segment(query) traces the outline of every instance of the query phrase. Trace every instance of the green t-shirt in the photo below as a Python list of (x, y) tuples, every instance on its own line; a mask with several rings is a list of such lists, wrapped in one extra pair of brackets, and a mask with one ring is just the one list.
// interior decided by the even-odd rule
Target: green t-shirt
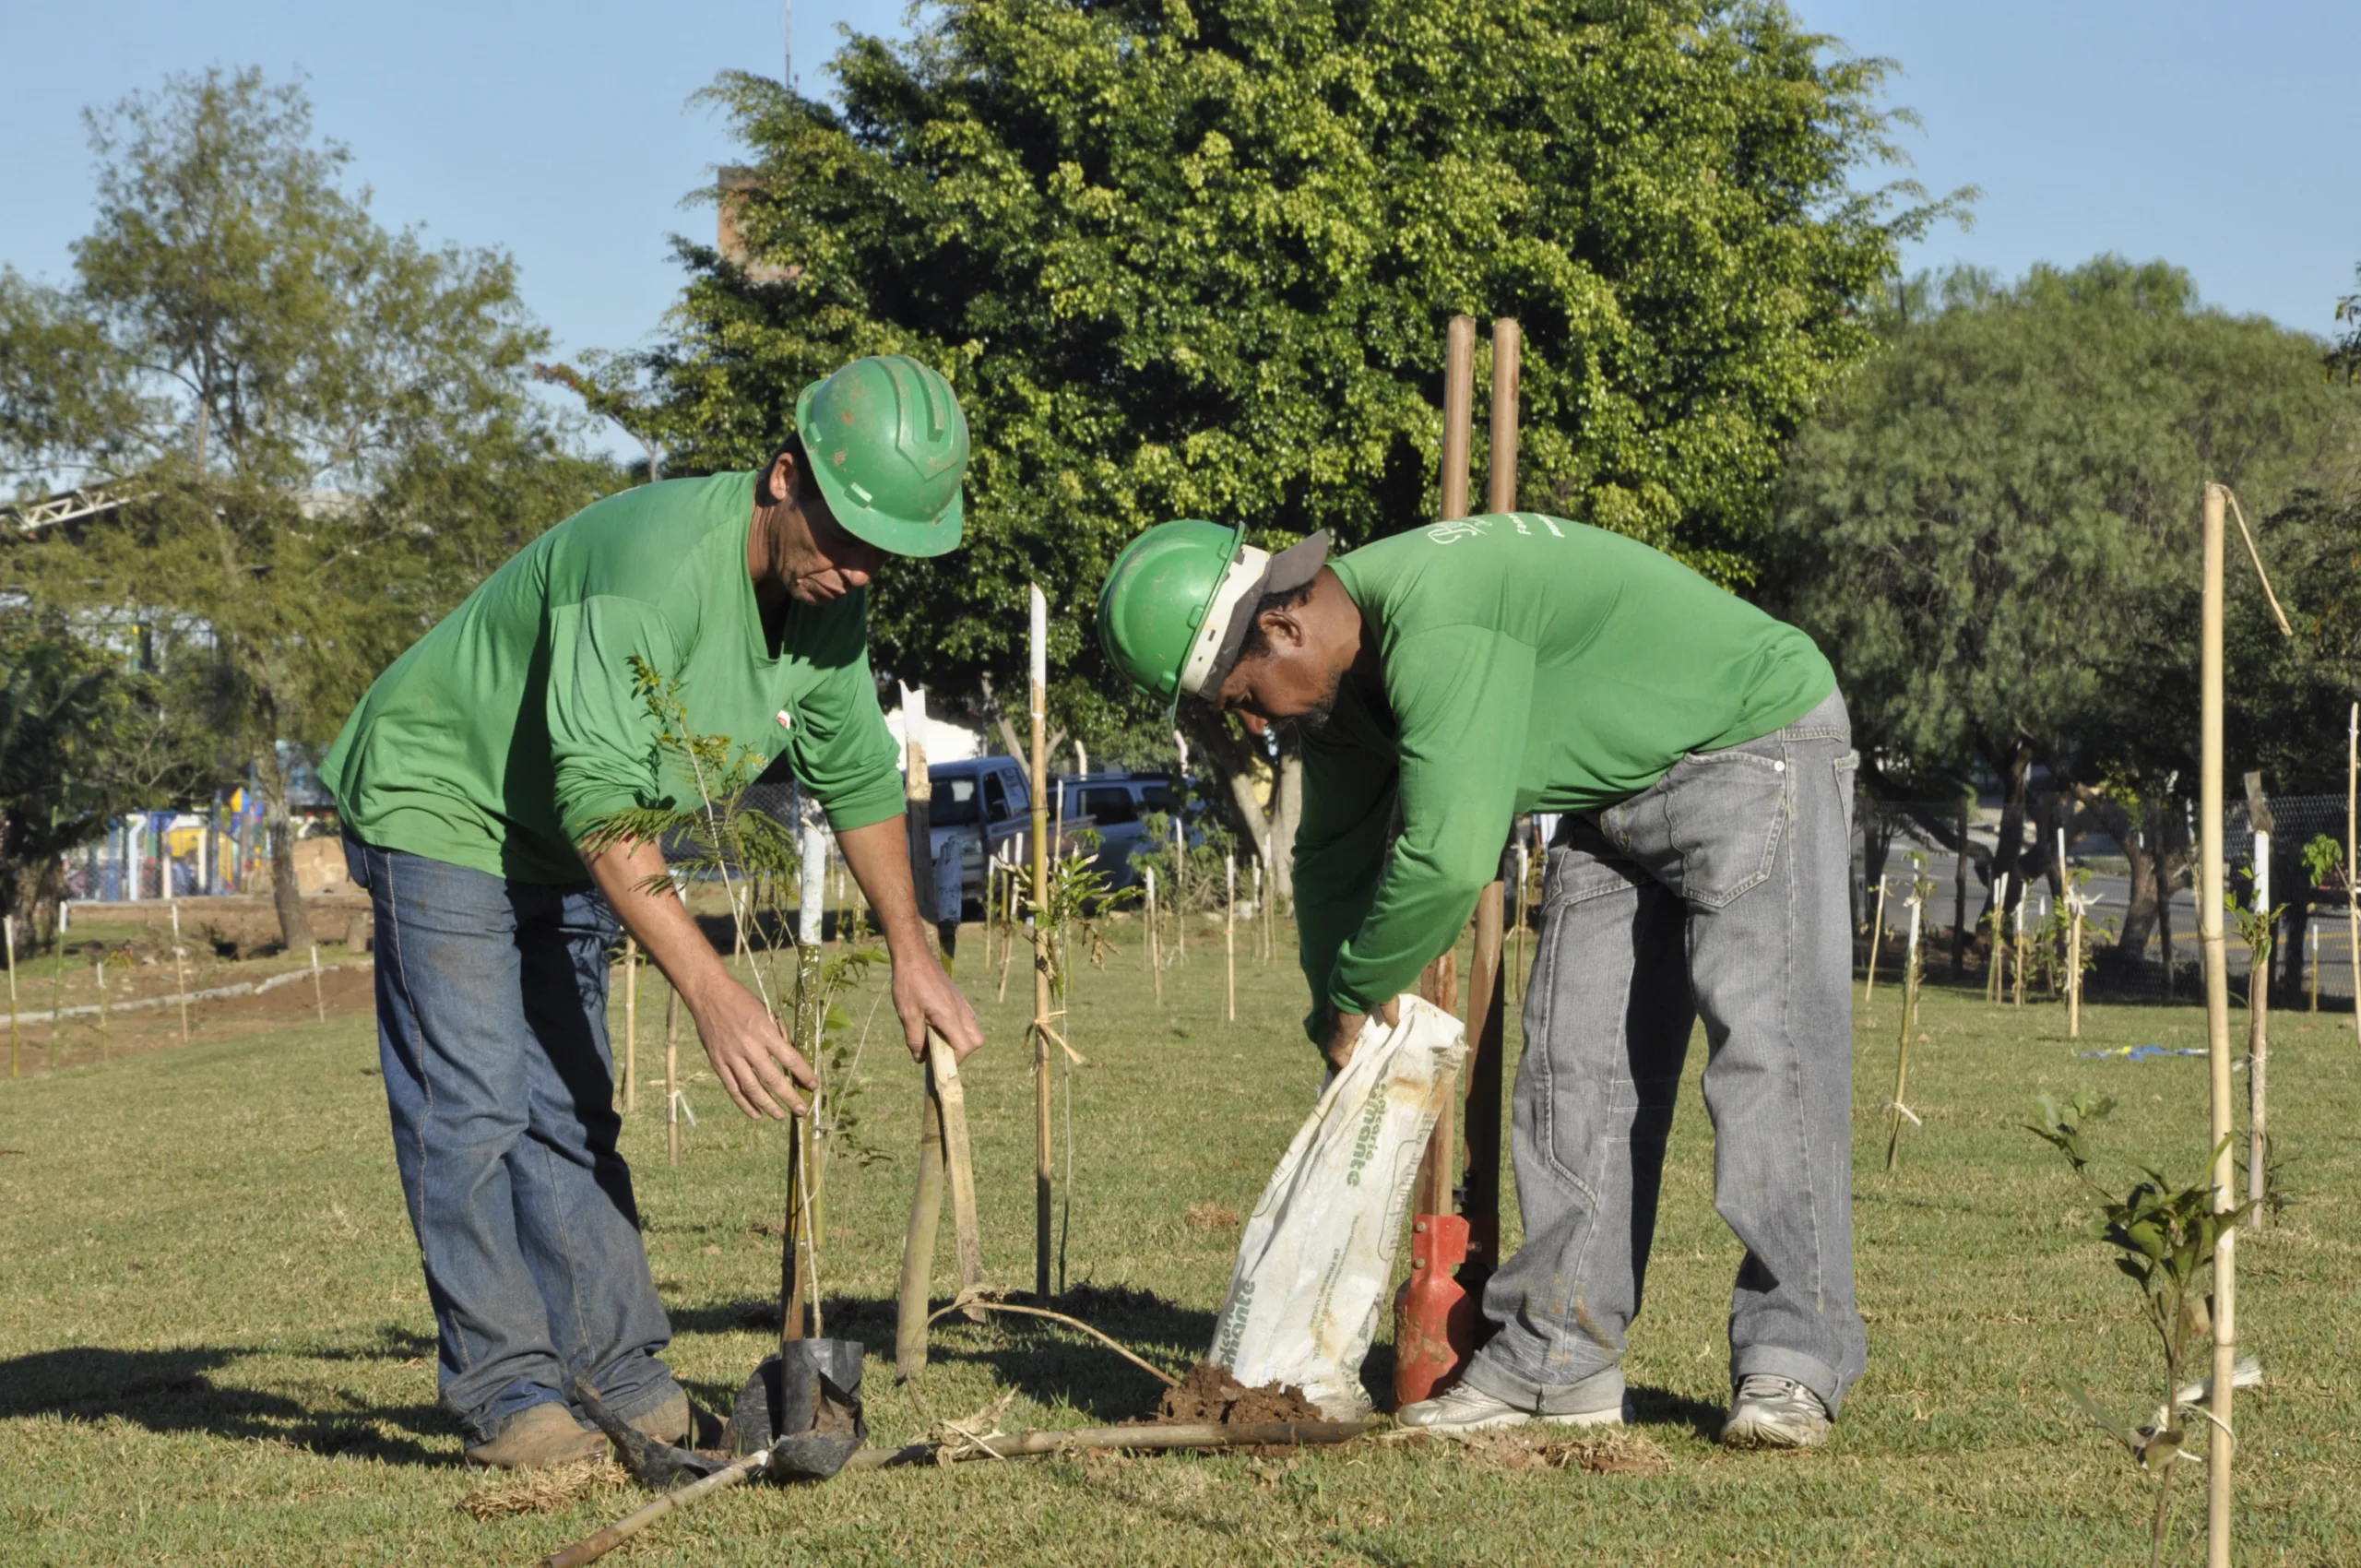
[(790, 602), (777, 647), (767, 646), (746, 562), (755, 475), (733, 472), (639, 486), (597, 503), (548, 531), (504, 564), (381, 674), (355, 709), (319, 770), (349, 830), (365, 841), (533, 884), (576, 883), (587, 875), (575, 847), (610, 813), (682, 794), (683, 780), (659, 778), (655, 721), (634, 689), (633, 655), (678, 682), (691, 728), (787, 763), (841, 832), (887, 819), (904, 809), (898, 749), (884, 723), (867, 659), (864, 592), (814, 606)]
[[(1347, 681), (1328, 725), (1303, 735), (1304, 793), (1294, 869), (1301, 961), (1314, 998), (1315, 1034), (1330, 1006), (1365, 1014), (1410, 987), (1421, 968), (1455, 939), (1496, 868), (1513, 814), (1600, 810), (1650, 787), (1686, 754), (1725, 748), (1766, 735), (1805, 714), (1835, 689), (1833, 669), (1807, 636), (1727, 593), (1665, 554), (1625, 537), (1560, 518), (1518, 513), (1439, 523), (1373, 543), (1331, 563), (1377, 642), (1388, 712), (1376, 711)], [(1403, 827), (1389, 861), (1385, 849), (1398, 798)]]

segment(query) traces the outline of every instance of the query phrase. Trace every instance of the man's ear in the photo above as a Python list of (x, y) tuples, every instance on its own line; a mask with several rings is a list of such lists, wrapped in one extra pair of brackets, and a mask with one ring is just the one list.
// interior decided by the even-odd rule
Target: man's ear
[(800, 467), (795, 454), (782, 450), (777, 457), (771, 467), (762, 477), (763, 499), (765, 505), (777, 505), (785, 502), (795, 494), (800, 477)]
[(1275, 653), (1283, 647), (1289, 652), (1300, 651), (1305, 640), (1303, 628), (1294, 611), (1275, 608), (1261, 612), (1257, 617), (1257, 625), (1264, 640)]

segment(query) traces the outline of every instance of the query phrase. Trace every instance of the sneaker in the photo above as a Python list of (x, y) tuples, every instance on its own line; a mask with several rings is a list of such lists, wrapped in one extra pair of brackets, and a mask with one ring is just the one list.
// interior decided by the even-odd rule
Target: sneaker
[(582, 1427), (563, 1403), (552, 1401), (533, 1405), (507, 1420), (492, 1441), (468, 1445), (464, 1454), (469, 1466), (504, 1469), (529, 1469), (599, 1457), (607, 1451), (607, 1439), (598, 1431)]
[(1582, 1395), (1584, 1385), (1578, 1384), (1544, 1402), (1551, 1404), (1572, 1404), (1572, 1409), (1545, 1410), (1520, 1407), (1461, 1382), (1438, 1396), (1402, 1407), (1394, 1418), (1400, 1426), (1445, 1435), (1493, 1429), (1536, 1421), (1572, 1426), (1621, 1425), (1625, 1420), (1621, 1378), (1601, 1375), (1601, 1394), (1608, 1402), (1590, 1408), (1581, 1408), (1587, 1402), (1582, 1397), (1567, 1398), (1566, 1394)]
[(1796, 1448), (1816, 1446), (1825, 1442), (1832, 1428), (1832, 1420), (1821, 1398), (1795, 1379), (1774, 1374), (1758, 1373), (1746, 1376), (1738, 1385), (1720, 1440), (1725, 1445), (1744, 1448)]

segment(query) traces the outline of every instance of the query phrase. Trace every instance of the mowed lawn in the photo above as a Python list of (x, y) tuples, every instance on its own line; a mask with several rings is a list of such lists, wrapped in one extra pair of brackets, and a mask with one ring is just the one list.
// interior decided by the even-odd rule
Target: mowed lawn
[[(1668, 1460), (1656, 1474), (1515, 1467), (1450, 1443), (1370, 1442), (1301, 1455), (1014, 1462), (860, 1474), (801, 1491), (745, 1490), (663, 1523), (616, 1559), (635, 1563), (962, 1563), (2106, 1562), (2144, 1559), (2146, 1484), (2118, 1449), (2067, 1414), (2071, 1384), (2130, 1414), (2156, 1401), (2160, 1377), (2129, 1285), (2081, 1228), (2090, 1206), (2052, 1153), (2019, 1127), (2037, 1092), (2094, 1087), (2122, 1102), (2095, 1142), (2191, 1174), (2206, 1142), (2202, 1060), (2079, 1061), (2078, 1048), (2202, 1044), (2201, 1011), (2097, 1004), (2073, 1044), (2057, 1005), (1991, 1009), (1974, 994), (1930, 994), (1908, 1097), (1926, 1124), (1906, 1134), (1900, 1175), (1881, 1171), (1898, 998), (1883, 984), (1856, 1039), (1857, 1265), (1873, 1360), (1828, 1449), (1797, 1455), (1725, 1454), (1710, 1440), (1726, 1395), (1726, 1297), (1738, 1250), (1711, 1206), (1712, 1141), (1691, 1057), (1647, 1303), (1628, 1360), (1644, 1431)], [(528, 1562), (629, 1510), (638, 1494), (615, 1486), (548, 1511), (479, 1520), (460, 1504), (493, 1483), (461, 1468), (457, 1427), (436, 1408), (432, 1322), (395, 1182), (370, 1020), (353, 1011), (0, 1083), (0, 1556), (9, 1563)], [(1082, 1314), (1176, 1371), (1206, 1348), (1237, 1231), (1318, 1084), (1292, 968), (1240, 959), (1239, 1023), (1221, 1021), (1218, 934), (1197, 931), (1159, 1008), (1133, 948), (1078, 979), (1070, 1037), (1091, 1064), (1071, 1075), (1074, 1180), (1064, 1277)], [(2270, 1384), (2239, 1400), (2241, 1562), (2361, 1561), (2361, 1372), (2354, 1349), (2361, 1301), (2361, 1062), (2348, 1016), (2278, 1016), (2272, 1114), (2295, 1204), (2277, 1230), (2241, 1244), (2239, 1324)], [(890, 1308), (911, 1177), (917, 1086), (884, 1010), (864, 1050), (865, 1131), (891, 1158), (834, 1167), (823, 1280), (835, 1332), (872, 1342), (867, 1391), (875, 1441), (904, 1443), (1015, 1389), (1005, 1428), (1114, 1421), (1153, 1405), (1155, 1382), (1075, 1334), (1012, 1321), (942, 1325), (922, 1383), (895, 1385)], [(745, 1123), (701, 1075), (685, 1162), (669, 1169), (652, 1089), (626, 1132), (658, 1282), (674, 1315), (673, 1366), (699, 1398), (723, 1407), (771, 1338), (753, 1312), (776, 1291), (783, 1134)], [(991, 1277), (1031, 1285), (1032, 1134), (1022, 969), (998, 1004), (971, 927), (961, 968), (992, 1039), (967, 1073)], [(641, 1020), (642, 1071), (661, 1073), (659, 986)], [(2180, 1532), (2201, 1528), (2200, 1486), (2183, 1482)], [(858, 1031), (875, 983), (847, 1005)], [(947, 1235), (936, 1290), (950, 1292)]]

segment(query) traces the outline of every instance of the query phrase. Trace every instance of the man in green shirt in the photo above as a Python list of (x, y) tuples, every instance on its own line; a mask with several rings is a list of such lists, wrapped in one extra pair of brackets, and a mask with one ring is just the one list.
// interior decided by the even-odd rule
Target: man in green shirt
[(606, 1017), (609, 950), (623, 928), (635, 936), (686, 1004), (720, 1085), (750, 1117), (799, 1114), (813, 1075), (760, 1002), (730, 975), (678, 898), (649, 892), (666, 877), (659, 846), (638, 840), (586, 849), (604, 819), (632, 807), (698, 800), (698, 780), (659, 762), (658, 724), (634, 686), (640, 668), (675, 683), (691, 728), (784, 763), (825, 810), (890, 947), (893, 997), (914, 1055), (932, 1026), (963, 1055), (982, 1039), (973, 1012), (928, 950), (905, 849), (899, 751), (886, 729), (867, 658), (865, 586), (888, 555), (939, 555), (959, 542), (967, 431), (951, 387), (929, 367), (896, 355), (854, 362), (799, 398), (795, 434), (763, 469), (647, 484), (597, 503), (528, 544), (383, 673), (356, 708), (320, 769), (338, 805), (351, 872), (375, 905), (381, 1054), (400, 1174), (439, 1328), (441, 1396), (462, 1422), (471, 1462), (517, 1467), (595, 1455), (605, 1444), (564, 1392), (583, 1374), (620, 1415), (668, 1442), (690, 1431), (692, 1409), (660, 1359), (670, 1327), (650, 1277), (615, 1114)]
[(1591, 1424), (1621, 1420), (1625, 1331), (1638, 1312), (1675, 1092), (1694, 1020), (1703, 1017), (1710, 1054), (1703, 1087), (1717, 1134), (1716, 1205), (1746, 1247), (1730, 1317), (1734, 1395), (1726, 1442), (1784, 1447), (1821, 1442), (1867, 1355), (1853, 1296), (1849, 1202), (1851, 964), (1847, 883), (1855, 754), (1832, 670), (1810, 640), (1637, 541), (1557, 517), (1515, 513), (1435, 523), (1326, 562), (1323, 534), (1273, 558), (1211, 523), (1175, 522), (1149, 530), (1116, 562), (1099, 599), (1100, 636), (1114, 664), (1146, 690), (1301, 731), (1305, 791), (1293, 875), (1312, 1036), (1341, 1066), (1371, 1011), (1388, 1016), (1425, 966), (1453, 944), (1500, 863), (1513, 817), (1529, 812), (1566, 814), (1550, 861), (1514, 1103), (1514, 1156), (1526, 1243), (1488, 1283), (1483, 1306), (1497, 1331), (1450, 1390), (1399, 1413), (1405, 1424), (1457, 1431), (1533, 1420)]

